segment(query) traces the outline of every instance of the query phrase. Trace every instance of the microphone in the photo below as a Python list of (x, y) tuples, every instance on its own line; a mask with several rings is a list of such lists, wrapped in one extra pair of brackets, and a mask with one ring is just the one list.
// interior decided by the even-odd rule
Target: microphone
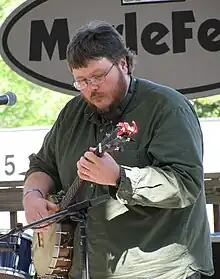
[(12, 92), (8, 91), (7, 93), (1, 96), (0, 97), (0, 105), (6, 105), (11, 106), (15, 104), (17, 100), (17, 99), (16, 95)]

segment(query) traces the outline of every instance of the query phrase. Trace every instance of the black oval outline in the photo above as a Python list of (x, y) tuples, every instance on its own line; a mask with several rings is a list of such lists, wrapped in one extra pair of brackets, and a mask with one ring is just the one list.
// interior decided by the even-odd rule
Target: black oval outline
[[(8, 36), (11, 30), (15, 24), (22, 16), (26, 14), (33, 9), (43, 3), (49, 1), (47, 0), (37, 0), (32, 3), (31, 3), (18, 12), (8, 23), (4, 30), (2, 37), (2, 44), (4, 51), (8, 58), (12, 63), (13, 64), (24, 73), (33, 78), (42, 82), (46, 85), (47, 84), (63, 89), (72, 91), (72, 92), (76, 91), (77, 95), (79, 91), (75, 89), (75, 91), (72, 86), (72, 85), (54, 80), (43, 76), (29, 69), (20, 63), (11, 53), (8, 47), (7, 42)], [(196, 93), (213, 90), (220, 88), (220, 82), (219, 82), (211, 84), (199, 86), (190, 88), (176, 89), (183, 94), (189, 94)]]
[(121, 0), (121, 6), (136, 5), (142, 5), (157, 4), (167, 4), (179, 2), (184, 2), (187, 0), (159, 0), (155, 2), (156, 1), (151, 1), (149, 0), (149, 2), (132, 2), (124, 3), (123, 0)]

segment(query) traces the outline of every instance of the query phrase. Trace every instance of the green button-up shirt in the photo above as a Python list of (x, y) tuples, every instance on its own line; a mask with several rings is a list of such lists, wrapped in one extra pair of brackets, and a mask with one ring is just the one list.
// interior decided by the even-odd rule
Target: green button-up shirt
[[(125, 108), (118, 113), (118, 121), (136, 122), (139, 130), (131, 142), (125, 144), (123, 152), (114, 152), (113, 156), (118, 163), (125, 167), (126, 177), (122, 178), (118, 191), (112, 196), (110, 200), (89, 210), (88, 219), (89, 267), (92, 279), (103, 279), (107, 278), (122, 279), (184, 279), (197, 271), (209, 275), (213, 273), (212, 255), (209, 226), (206, 210), (206, 203), (204, 190), (202, 158), (203, 154), (202, 132), (196, 115), (190, 102), (181, 94), (170, 88), (140, 79), (132, 79), (132, 96)], [(49, 174), (55, 182), (57, 192), (61, 189), (67, 190), (76, 177), (76, 164), (79, 159), (90, 146), (95, 147), (113, 127), (114, 121), (104, 121), (102, 116), (89, 109), (81, 95), (72, 99), (63, 109), (54, 125), (45, 138), (42, 148), (38, 153), (30, 155), (30, 168), (27, 175), (35, 171), (43, 171)], [(75, 231), (73, 263), (69, 278), (74, 279), (80, 279), (80, 244), (79, 227)], [(109, 187), (86, 183), (77, 199), (94, 198), (109, 192)]]

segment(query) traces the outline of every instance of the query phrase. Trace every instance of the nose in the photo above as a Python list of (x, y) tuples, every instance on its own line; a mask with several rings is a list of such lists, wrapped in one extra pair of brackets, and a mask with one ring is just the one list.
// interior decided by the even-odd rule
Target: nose
[(92, 92), (100, 90), (99, 89), (99, 85), (95, 85), (91, 83), (90, 82), (87, 86), (87, 87), (84, 91), (87, 96), (91, 96)]
[(88, 83), (87, 87), (83, 90), (82, 91), (83, 95), (90, 99), (91, 96), (93, 92), (98, 91), (99, 87), (99, 85), (95, 85), (91, 83)]
[(87, 86), (87, 90), (88, 89), (92, 91), (99, 89), (99, 85), (91, 83), (92, 82), (88, 82)]

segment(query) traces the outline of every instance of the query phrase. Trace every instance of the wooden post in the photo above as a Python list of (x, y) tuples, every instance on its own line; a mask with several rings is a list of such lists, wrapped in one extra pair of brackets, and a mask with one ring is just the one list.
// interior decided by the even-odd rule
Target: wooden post
[(17, 223), (17, 212), (10, 212), (10, 227), (11, 229), (15, 228), (15, 227)]
[(214, 222), (214, 232), (220, 232), (220, 205), (218, 204), (214, 204), (213, 206)]

